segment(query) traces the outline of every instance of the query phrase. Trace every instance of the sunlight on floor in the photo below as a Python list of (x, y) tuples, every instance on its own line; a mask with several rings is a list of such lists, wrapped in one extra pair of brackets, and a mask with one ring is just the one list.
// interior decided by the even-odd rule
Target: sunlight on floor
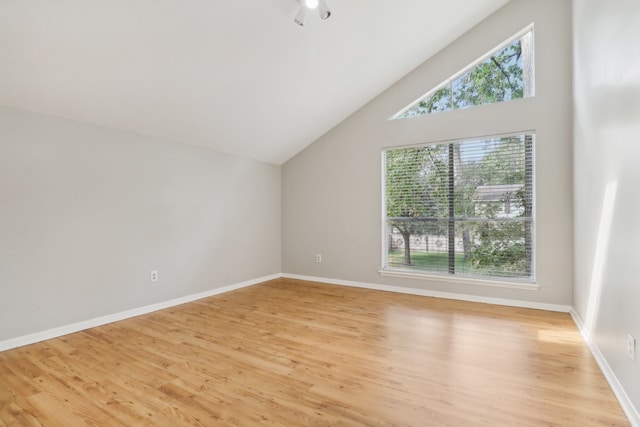
[(546, 329), (544, 330), (539, 330), (537, 336), (537, 340), (544, 343), (548, 343), (570, 345), (583, 345), (584, 341), (579, 333), (576, 329), (556, 329), (554, 330)]

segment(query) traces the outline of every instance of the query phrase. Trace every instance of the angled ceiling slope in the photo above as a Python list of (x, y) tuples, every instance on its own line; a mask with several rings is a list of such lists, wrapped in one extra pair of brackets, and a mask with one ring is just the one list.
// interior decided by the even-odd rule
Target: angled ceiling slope
[(0, 104), (8, 106), (199, 146), (278, 164), (282, 164), (425, 60), (509, 1), (505, 0), (330, 0), (332, 17), (324, 22), (311, 15), (302, 28), (292, 22), (299, 5), (296, 0), (123, 0), (95, 1), (0, 0), (0, 51), (4, 54), (0, 73)]

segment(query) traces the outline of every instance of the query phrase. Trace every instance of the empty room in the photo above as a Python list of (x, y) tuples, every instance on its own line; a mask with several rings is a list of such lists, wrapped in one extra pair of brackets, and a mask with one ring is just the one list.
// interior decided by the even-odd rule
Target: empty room
[(0, 426), (489, 426), (640, 426), (640, 286), (633, 266), (638, 265), (640, 168), (633, 153), (640, 153), (640, 4), (637, 0), (225, 0), (87, 1), (0, 0)]

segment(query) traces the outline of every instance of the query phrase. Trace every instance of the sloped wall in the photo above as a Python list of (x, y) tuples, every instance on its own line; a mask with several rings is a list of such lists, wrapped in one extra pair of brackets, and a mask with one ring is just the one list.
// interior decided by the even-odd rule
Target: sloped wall
[[(567, 0), (514, 0), (426, 62), (284, 165), (283, 170), (283, 273), (470, 295), (564, 305), (572, 304), (572, 217), (571, 2)], [(536, 250), (538, 290), (511, 289), (460, 282), (382, 277), (378, 272), (381, 267), (381, 150), (386, 147), (514, 132), (535, 130), (537, 171), (536, 188), (537, 216)], [(536, 96), (532, 98), (437, 114), (407, 120), (387, 121), (390, 116), (428, 90), (518, 32), (531, 23), (535, 24)], [(318, 252), (323, 255), (323, 263), (316, 263), (315, 256)], [(430, 37), (427, 24), (424, 37)]]

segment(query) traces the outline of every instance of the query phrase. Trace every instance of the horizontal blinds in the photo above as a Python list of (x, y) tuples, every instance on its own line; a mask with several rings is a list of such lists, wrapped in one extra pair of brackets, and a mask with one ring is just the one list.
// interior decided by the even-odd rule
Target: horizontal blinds
[(533, 278), (533, 271), (534, 137), (531, 133), (496, 138), (393, 149), (385, 152), (385, 220), (388, 235), (386, 267), (424, 271), (472, 274), (485, 276)]

